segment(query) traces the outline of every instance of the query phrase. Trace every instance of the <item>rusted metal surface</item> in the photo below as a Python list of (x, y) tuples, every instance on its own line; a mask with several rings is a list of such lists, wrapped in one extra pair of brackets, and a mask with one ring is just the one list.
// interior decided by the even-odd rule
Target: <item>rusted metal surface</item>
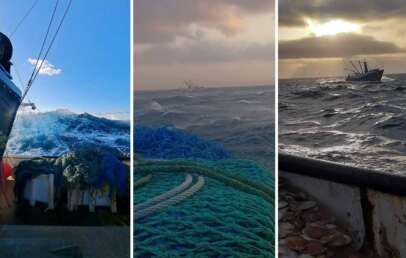
[(280, 176), (287, 179), (290, 184), (306, 192), (318, 201), (320, 205), (332, 212), (337, 218), (337, 219), (343, 223), (348, 224), (353, 240), (353, 247), (358, 250), (363, 246), (365, 235), (365, 230), (363, 218), (363, 214), (361, 205), (359, 188), (336, 183), (321, 179), (290, 173), (283, 171), (280, 172)]
[(282, 258), (303, 257), (347, 258), (350, 257), (355, 258), (358, 253), (351, 245), (352, 240), (346, 226), (339, 224), (339, 221), (331, 213), (321, 206), (309, 195), (293, 186), (286, 180), (280, 177), (279, 184), (278, 215), (279, 228), (278, 232), (279, 246), (278, 257)]
[[(341, 165), (332, 169), (334, 175), (329, 181), (329, 173), (331, 168), (326, 167), (330, 163), (322, 162), (316, 172), (310, 171), (305, 159), (300, 159), (299, 166), (291, 165), (281, 167), (288, 168), (294, 168), (293, 172), (280, 171), (280, 176), (286, 178), (296, 187), (306, 192), (317, 200), (320, 204), (328, 209), (340, 219), (348, 223), (354, 238), (353, 242), (357, 248), (370, 250), (374, 257), (391, 258), (406, 258), (406, 198), (404, 194), (406, 190), (406, 183), (401, 190), (403, 180), (403, 176), (379, 173), (372, 172), (372, 174), (367, 171), (364, 175), (356, 169), (346, 167)], [(313, 159), (310, 163), (310, 167), (316, 167), (318, 161)], [(370, 175), (374, 175), (373, 183), (368, 182)], [(353, 171), (357, 172), (355, 181), (351, 176)], [(297, 170), (299, 167), (308, 169), (304, 171)], [(295, 161), (290, 157), (289, 162)], [(380, 177), (384, 181), (378, 182)], [(391, 184), (397, 187), (390, 188)]]
[(372, 225), (373, 229), (374, 245), (377, 252), (381, 257), (388, 257), (392, 258), (395, 257), (406, 258), (406, 198), (380, 192), (369, 190), (368, 193), (368, 199), (374, 208), (368, 212), (372, 212)]

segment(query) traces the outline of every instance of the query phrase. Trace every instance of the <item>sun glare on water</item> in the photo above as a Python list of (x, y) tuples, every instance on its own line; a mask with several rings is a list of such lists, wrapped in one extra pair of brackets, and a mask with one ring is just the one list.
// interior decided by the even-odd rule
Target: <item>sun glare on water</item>
[(310, 32), (318, 37), (331, 35), (335, 35), (339, 33), (343, 33), (360, 32), (361, 28), (361, 26), (357, 24), (341, 20), (332, 20), (328, 22), (324, 23), (318, 23), (311, 20), (306, 21), (308, 25), (308, 29)]

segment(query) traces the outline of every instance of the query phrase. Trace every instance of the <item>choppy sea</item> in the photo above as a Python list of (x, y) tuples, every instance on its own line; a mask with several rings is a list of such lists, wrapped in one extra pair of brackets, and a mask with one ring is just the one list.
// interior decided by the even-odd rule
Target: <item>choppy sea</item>
[(250, 87), (228, 88), (212, 88), (188, 90), (184, 89), (153, 91), (137, 91), (135, 95), (135, 124), (151, 127), (173, 126), (209, 140), (214, 140), (221, 144), (238, 158), (251, 159), (274, 170), (274, 128), (275, 122), (274, 113), (274, 86), (252, 86)]
[(96, 116), (86, 113), (79, 114), (71, 112), (67, 110), (58, 110), (46, 112), (30, 111), (20, 110), (17, 115), (7, 144), (6, 155), (50, 156), (58, 156), (64, 153), (78, 148), (89, 147), (101, 147), (110, 150), (120, 156), (129, 158), (130, 153), (130, 121), (113, 120)]
[(281, 152), (333, 161), (353, 166), (368, 168), (381, 171), (396, 173), (406, 173), (406, 74), (397, 74), (384, 77), (382, 83), (352, 82), (347, 82), (340, 78), (316, 79), (288, 79), (279, 81), (279, 148)]

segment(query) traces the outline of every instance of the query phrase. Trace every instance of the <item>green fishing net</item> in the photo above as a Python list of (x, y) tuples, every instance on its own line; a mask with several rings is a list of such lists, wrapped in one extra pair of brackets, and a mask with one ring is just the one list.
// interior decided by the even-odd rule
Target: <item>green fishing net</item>
[(90, 185), (94, 184), (97, 180), (100, 168), (101, 158), (100, 151), (96, 149), (83, 149), (66, 153), (57, 159), (55, 163), (60, 169), (68, 184), (73, 185), (80, 184), (83, 189)]
[[(134, 257), (267, 257), (274, 257), (274, 182), (272, 172), (259, 166), (255, 162), (243, 160), (227, 159), (215, 161), (180, 159), (172, 160), (142, 160), (138, 159), (135, 166), (134, 179), (135, 202), (134, 219)], [(199, 185), (196, 191), (189, 195), (184, 194), (184, 199), (175, 203), (168, 202), (172, 197), (162, 198), (158, 201), (148, 204), (155, 197), (172, 191), (173, 197), (180, 195)], [(186, 188), (173, 194), (173, 190), (188, 181), (188, 175), (193, 179)], [(149, 208), (149, 213), (145, 212)]]
[(69, 186), (78, 186), (83, 189), (91, 187), (98, 189), (109, 188), (109, 190), (116, 189), (120, 193), (124, 193), (127, 188), (128, 170), (122, 162), (113, 154), (103, 149), (95, 148), (85, 148), (72, 151), (64, 154), (56, 159), (55, 165), (63, 176)]

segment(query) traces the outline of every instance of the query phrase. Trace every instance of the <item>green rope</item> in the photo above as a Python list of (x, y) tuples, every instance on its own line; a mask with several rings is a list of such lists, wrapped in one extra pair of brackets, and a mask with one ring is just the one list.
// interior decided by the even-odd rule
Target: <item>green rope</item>
[(159, 202), (153, 205), (151, 205), (137, 211), (137, 209), (134, 214), (134, 218), (135, 220), (140, 219), (149, 215), (157, 212), (171, 206), (179, 203), (185, 200), (190, 197), (197, 192), (203, 187), (205, 182), (203, 177), (201, 175), (197, 180), (196, 184), (191, 187), (183, 192), (182, 192), (167, 199), (162, 200)]
[(133, 188), (134, 186), (134, 191), (135, 191), (144, 186), (150, 181), (151, 181), (152, 177), (152, 174), (147, 174), (149, 175), (144, 176), (136, 181), (134, 183)]
[(141, 173), (147, 173), (162, 172), (175, 173), (184, 172), (195, 173), (207, 176), (218, 180), (230, 186), (235, 187), (241, 190), (251, 194), (255, 194), (262, 197), (267, 200), (273, 203), (274, 201), (274, 195), (273, 191), (265, 186), (258, 183), (253, 183), (241, 177), (228, 175), (223, 175), (227, 173), (221, 170), (205, 166), (197, 163), (198, 162), (172, 160), (174, 161), (163, 161), (145, 162), (138, 165), (137, 171)]
[(155, 205), (165, 200), (170, 198), (183, 191), (187, 188), (189, 187), (193, 180), (192, 176), (189, 174), (187, 174), (183, 183), (170, 190), (151, 199), (147, 201), (140, 204), (134, 206), (134, 208), (135, 212), (139, 212), (138, 211), (153, 205)]

